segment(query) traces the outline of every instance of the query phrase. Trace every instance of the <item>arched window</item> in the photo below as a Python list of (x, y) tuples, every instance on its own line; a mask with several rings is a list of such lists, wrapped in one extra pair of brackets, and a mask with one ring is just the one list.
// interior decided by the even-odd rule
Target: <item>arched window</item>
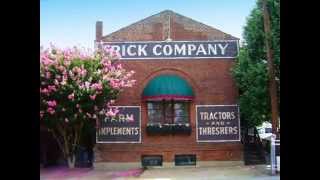
[(184, 124), (189, 123), (189, 116), (190, 102), (193, 100), (194, 94), (190, 85), (182, 78), (176, 75), (159, 75), (151, 80), (144, 89), (142, 97), (147, 104), (148, 118), (148, 123), (173, 124)]

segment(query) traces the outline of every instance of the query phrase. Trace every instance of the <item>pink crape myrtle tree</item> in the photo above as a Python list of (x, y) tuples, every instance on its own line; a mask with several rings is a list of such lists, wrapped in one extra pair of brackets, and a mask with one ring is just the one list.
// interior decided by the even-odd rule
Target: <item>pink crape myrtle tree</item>
[(51, 45), (51, 47), (46, 49), (40, 48), (40, 122), (46, 126), (55, 138), (64, 157), (68, 162), (68, 168), (74, 168), (76, 147), (79, 145), (82, 130), (86, 122), (91, 122), (98, 123), (98, 119), (108, 117), (113, 117), (117, 114), (118, 110), (112, 105), (120, 92), (133, 86), (136, 81), (131, 78), (135, 71), (128, 71), (123, 68), (119, 61), (119, 54), (113, 51), (108, 47), (92, 52), (74, 47), (75, 48), (61, 49), (57, 48)]

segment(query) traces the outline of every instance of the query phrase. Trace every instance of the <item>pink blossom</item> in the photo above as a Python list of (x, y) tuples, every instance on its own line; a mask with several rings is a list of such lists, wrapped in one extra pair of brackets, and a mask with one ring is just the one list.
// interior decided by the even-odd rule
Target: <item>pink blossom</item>
[(97, 95), (90, 95), (90, 99), (93, 100), (95, 100), (96, 96)]
[(133, 122), (134, 120), (133, 115), (129, 116), (128, 115), (127, 119), (129, 122)]
[(59, 82), (56, 78), (54, 81), (54, 84), (58, 86), (59, 84)]
[(80, 72), (80, 68), (79, 67), (75, 67), (71, 70), (75, 73), (79, 73)]
[(48, 65), (53, 63), (53, 61), (47, 56), (49, 55), (42, 55), (41, 57), (41, 61), (40, 59), (41, 63), (43, 63), (44, 65)]
[(74, 75), (72, 71), (70, 69), (69, 71), (69, 75), (72, 79), (74, 76)]
[(110, 83), (111, 87), (117, 89), (119, 89), (119, 83), (115, 80), (111, 80)]
[(120, 87), (125, 87), (126, 85), (124, 81), (121, 81), (120, 83)]
[(42, 111), (40, 111), (40, 118), (42, 118), (44, 114), (44, 112)]
[(103, 89), (102, 84), (100, 81), (99, 83), (95, 83), (91, 85), (91, 88), (95, 90), (102, 90)]
[(67, 83), (67, 82), (64, 78), (62, 82), (61, 80), (61, 85), (66, 85)]
[[(41, 87), (40, 89), (42, 101), (47, 105), (47, 109), (43, 110), (45, 112), (40, 112), (40, 118), (47, 118), (44, 113), (53, 114), (57, 113), (57, 106), (58, 101), (60, 106), (64, 105), (60, 104), (60, 99), (65, 97), (57, 97), (57, 99), (48, 101), (47, 96), (53, 92), (62, 91), (67, 82), (71, 89), (73, 85), (76, 85), (74, 91), (66, 95), (68, 100), (75, 100), (75, 98), (84, 98), (82, 97), (77, 97), (84, 95), (77, 90), (83, 91), (84, 90), (91, 93), (89, 97), (92, 101), (96, 100), (100, 94), (104, 93), (103, 89), (106, 81), (108, 83), (107, 87), (117, 90), (120, 90), (125, 87), (131, 87), (134, 82), (129, 79), (133, 75), (134, 71), (127, 71), (123, 68), (123, 64), (117, 63), (115, 55), (120, 57), (119, 52), (115, 51), (110, 47), (105, 48), (103, 54), (92, 54), (85, 52), (81, 52), (79, 49), (75, 48), (61, 50), (53, 46), (45, 51), (41, 50), (40, 55), (40, 63)], [(98, 68), (93, 71), (94, 77), (83, 78), (88, 75), (88, 69), (84, 68), (83, 62), (79, 62), (79, 65), (71, 68), (70, 64), (73, 64), (73, 60), (82, 61), (87, 61), (93, 59), (98, 60), (99, 65)], [(93, 107), (92, 108), (96, 114), (92, 113), (88, 113), (81, 109), (79, 103), (76, 106), (78, 110), (74, 113), (72, 118), (76, 118), (80, 116), (92, 117), (97, 119), (98, 114), (101, 109), (100, 104)], [(110, 105), (114, 103), (114, 99), (107, 104), (107, 108), (100, 112), (110, 116), (114, 116), (118, 113), (117, 109)], [(62, 113), (67, 111), (71, 107), (59, 107)], [(71, 118), (66, 116), (66, 119), (61, 119), (67, 122), (70, 122)], [(129, 118), (130, 122), (132, 119), (130, 116)], [(106, 94), (107, 97), (110, 94)]]
[(42, 89), (40, 89), (40, 92), (47, 95), (48, 93), (49, 95), (49, 90), (46, 88)]
[(111, 51), (111, 46), (109, 45), (107, 45), (103, 47), (103, 50), (108, 53)]
[(118, 69), (121, 69), (122, 67), (121, 63), (120, 65), (119, 63), (117, 66)]
[(53, 92), (57, 90), (55, 86), (53, 85), (49, 85), (48, 88), (49, 91)]
[(68, 75), (67, 71), (63, 71), (63, 79), (68, 79)]
[(74, 93), (73, 93), (69, 95), (68, 94), (68, 99), (73, 100), (74, 100)]
[(65, 122), (68, 123), (69, 122), (68, 118), (65, 118)]
[(53, 108), (49, 107), (47, 110), (48, 113), (52, 115), (53, 113), (54, 115), (55, 111)]
[(104, 62), (103, 60), (104, 71), (107, 72), (112, 69), (113, 66), (112, 65), (110, 60), (105, 60)]
[(87, 82), (85, 82), (85, 86), (88, 90), (90, 87), (90, 82), (85, 81)]
[(85, 77), (87, 73), (86, 69), (81, 69), (79, 73), (80, 75), (84, 77), (84, 75)]
[(59, 70), (62, 72), (65, 71), (65, 67), (63, 66), (59, 66), (58, 69)]
[(64, 59), (69, 60), (72, 58), (72, 53), (70, 49), (66, 49), (63, 54), (64, 54)]
[(111, 110), (107, 111), (106, 116), (111, 117), (115, 117), (117, 113), (113, 111), (110, 109)]
[(72, 63), (69, 61), (64, 61), (64, 65), (67, 66), (68, 66)]
[(51, 100), (53, 101), (47, 101), (48, 106), (53, 107), (55, 107), (57, 104), (55, 100)]
[(48, 80), (51, 76), (51, 73), (50, 72), (46, 72), (46, 77)]

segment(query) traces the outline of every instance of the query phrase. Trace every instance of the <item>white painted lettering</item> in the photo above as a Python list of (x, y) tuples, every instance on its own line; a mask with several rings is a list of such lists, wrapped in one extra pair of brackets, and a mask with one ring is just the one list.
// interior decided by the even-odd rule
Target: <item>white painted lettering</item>
[(171, 55), (173, 50), (172, 51), (172, 47), (169, 45), (164, 45), (163, 48), (164, 55), (167, 56)]
[(147, 56), (147, 53), (145, 49), (147, 46), (147, 44), (145, 44), (145, 46), (144, 44), (142, 48), (142, 45), (139, 45), (138, 48), (138, 54), (140, 57), (143, 52), (144, 56)]
[(185, 56), (186, 54), (186, 45), (184, 44), (183, 43), (181, 47), (178, 46), (178, 44), (175, 44), (174, 47), (174, 54), (177, 55), (181, 55)]
[(188, 55), (192, 55), (192, 52), (196, 50), (196, 46), (193, 44), (188, 44)]
[(126, 56), (125, 45), (122, 45), (122, 47), (121, 52), (122, 50), (121, 54), (123, 57)]
[(228, 43), (226, 43), (224, 47), (220, 44), (217, 45), (219, 46), (221, 50), (221, 54), (224, 55), (225, 53), (226, 48), (228, 47)]
[(136, 48), (136, 45), (129, 45), (127, 49), (127, 54), (130, 56), (135, 56), (136, 54), (136, 52), (132, 52), (132, 50), (131, 52), (132, 48)]
[(212, 45), (213, 44), (208, 44), (208, 53), (210, 56), (212, 52), (213, 55), (217, 55), (217, 51), (216, 44)]
[(161, 48), (161, 45), (158, 44), (154, 46), (153, 49), (153, 54), (157, 56), (161, 55), (162, 54), (160, 50), (160, 52), (157, 52), (157, 49)]
[(200, 44), (196, 53), (197, 57), (198, 56), (200, 52), (201, 53), (204, 55), (208, 54), (207, 53), (204, 48), (203, 45), (204, 44)]

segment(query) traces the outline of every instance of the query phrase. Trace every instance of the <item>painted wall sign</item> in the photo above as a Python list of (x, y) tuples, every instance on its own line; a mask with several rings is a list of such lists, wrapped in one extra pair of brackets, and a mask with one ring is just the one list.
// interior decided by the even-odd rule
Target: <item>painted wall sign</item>
[(240, 141), (240, 126), (239, 107), (236, 105), (196, 105), (196, 122), (197, 132), (196, 134), (197, 142), (213, 142), (234, 141)]
[(117, 106), (119, 110), (119, 111), (115, 118), (111, 119), (111, 118), (100, 119), (100, 126), (97, 130), (96, 139), (97, 137), (97, 143), (141, 143), (141, 117), (140, 106)]
[(168, 42), (164, 41), (136, 42), (103, 42), (101, 46), (110, 46), (113, 50), (118, 51), (121, 56), (121, 59), (161, 59), (194, 58), (234, 58), (237, 56), (239, 47), (238, 40), (218, 40), (214, 41), (174, 41)]

